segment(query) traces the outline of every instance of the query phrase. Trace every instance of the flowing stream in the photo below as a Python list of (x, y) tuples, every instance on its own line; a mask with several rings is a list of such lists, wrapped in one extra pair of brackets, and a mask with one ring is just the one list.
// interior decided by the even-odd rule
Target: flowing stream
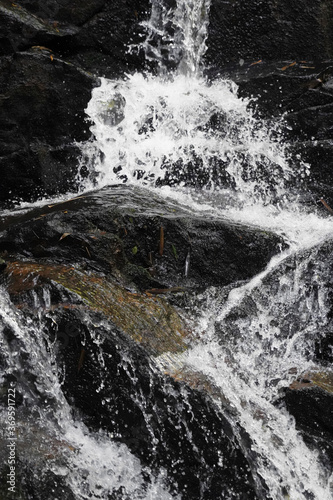
[[(148, 61), (157, 67), (155, 74), (129, 74), (124, 81), (101, 79), (101, 85), (95, 89), (87, 109), (95, 140), (82, 145), (82, 161), (90, 164), (91, 174), (86, 189), (122, 183), (143, 187), (175, 201), (192, 211), (273, 231), (284, 237), (290, 247), (274, 257), (262, 273), (230, 290), (210, 288), (198, 298), (195, 312), (198, 341), (191, 349), (171, 360), (166, 355), (156, 359), (156, 367), (173, 371), (177, 364), (180, 369), (202, 374), (223, 394), (232, 410), (232, 421), (246, 430), (252, 441), (254, 475), (264, 479), (273, 500), (327, 500), (332, 498), (332, 478), (321, 462), (317, 452), (309, 449), (296, 429), (294, 420), (279, 402), (281, 390), (289, 385), (297, 374), (313, 368), (314, 333), (329, 328), (328, 297), (325, 288), (325, 266), (318, 256), (320, 245), (331, 238), (333, 227), (332, 221), (307, 212), (298, 203), (303, 181), (310, 168), (301, 162), (293, 166), (284, 146), (279, 123), (269, 123), (255, 118), (247, 100), (238, 98), (236, 84), (220, 78), (210, 82), (203, 75), (210, 0), (178, 0), (175, 5), (159, 0), (153, 0), (151, 18), (146, 24), (147, 36), (142, 45)], [(20, 369), (35, 373), (41, 393), (45, 394), (45, 407), (37, 408), (36, 396), (31, 393), (31, 404), (40, 423), (49, 437), (60, 436), (80, 451), (74, 457), (68, 456), (69, 472), (54, 464), (53, 472), (70, 484), (75, 498), (108, 498), (108, 492), (124, 487), (130, 498), (165, 499), (182, 497), (182, 490), (172, 494), (165, 485), (166, 470), (161, 470), (158, 477), (142, 465), (125, 445), (114, 444), (108, 434), (90, 434), (80, 420), (74, 420), (61, 389), (53, 361), (46, 353), (45, 344), (37, 334), (40, 327), (25, 321), (20, 312), (15, 311), (4, 293), (1, 298), (4, 333), (8, 324), (17, 333), (18, 343), (15, 350), (3, 332), (2, 343), (7, 359), (7, 373), (15, 373)], [(57, 400), (57, 407), (51, 416), (48, 409), (50, 400)], [(25, 353), (29, 353), (30, 365), (23, 361)], [(144, 481), (144, 474), (149, 475), (149, 488)]]

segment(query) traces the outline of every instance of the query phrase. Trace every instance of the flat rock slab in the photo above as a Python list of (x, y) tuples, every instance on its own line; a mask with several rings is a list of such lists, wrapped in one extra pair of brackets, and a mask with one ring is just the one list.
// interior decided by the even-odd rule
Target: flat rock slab
[[(28, 302), (24, 302), (28, 291), (34, 291), (36, 295), (42, 289), (47, 290), (50, 297), (50, 304), (43, 307), (45, 313), (61, 308), (82, 311), (99, 311), (116, 326), (145, 348), (146, 352), (153, 355), (158, 355), (164, 352), (173, 353), (180, 352), (187, 348), (186, 336), (189, 341), (189, 333), (176, 310), (162, 298), (149, 294), (132, 293), (101, 276), (77, 270), (73, 267), (57, 265), (43, 265), (25, 262), (9, 262), (5, 270), (6, 282), (8, 292), (20, 308), (27, 308)], [(60, 294), (58, 284), (64, 289), (77, 295), (82, 300), (77, 303), (72, 297), (68, 302), (60, 304), (54, 303), (54, 298)]]

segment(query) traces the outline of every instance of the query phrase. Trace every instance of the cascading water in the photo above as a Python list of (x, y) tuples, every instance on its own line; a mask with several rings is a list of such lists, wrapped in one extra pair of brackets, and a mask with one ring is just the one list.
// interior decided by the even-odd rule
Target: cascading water
[[(179, 0), (175, 3), (154, 0), (150, 20), (146, 23), (147, 37), (143, 44), (148, 62), (157, 65), (156, 75), (129, 74), (124, 81), (101, 79), (101, 85), (94, 90), (87, 112), (93, 124), (94, 141), (82, 145), (84, 162), (90, 162), (94, 188), (122, 182), (144, 187), (177, 200), (204, 215), (213, 212), (214, 216), (274, 231), (285, 238), (290, 247), (272, 260), (264, 272), (228, 292), (224, 289), (210, 288), (197, 299), (196, 319), (198, 340), (195, 346), (178, 356), (160, 355), (151, 370), (162, 369), (172, 373), (177, 367), (204, 376), (222, 394), (232, 411), (230, 419), (236, 430), (239, 424), (251, 438), (251, 458), (254, 476), (263, 479), (269, 491), (258, 498), (304, 500), (313, 499), (328, 500), (332, 494), (329, 472), (321, 463), (318, 454), (305, 445), (286, 409), (278, 403), (281, 388), (288, 386), (292, 379), (291, 373), (300, 373), (312, 368), (313, 332), (328, 328), (328, 296), (319, 284), (325, 279), (325, 270), (317, 256), (317, 246), (330, 237), (333, 226), (329, 220), (302, 212), (297, 205), (297, 196), (286, 189), (307, 175), (307, 166), (301, 163), (292, 169), (281, 139), (279, 125), (258, 120), (248, 108), (249, 100), (237, 98), (237, 85), (227, 80), (206, 81), (202, 73), (210, 0)], [(116, 498), (110, 495), (124, 488), (127, 498), (182, 498), (182, 491), (170, 493), (164, 480), (168, 473), (162, 469), (159, 477), (141, 464), (125, 445), (117, 445), (107, 433), (89, 434), (85, 426), (71, 414), (45, 343), (36, 333), (44, 327), (24, 323), (18, 311), (14, 313), (6, 296), (2, 296), (3, 325), (2, 342), (7, 363), (6, 374), (27, 385), (34, 406), (34, 390), (45, 398), (45, 408), (38, 410), (38, 429), (30, 432), (46, 432), (45, 442), (51, 442), (61, 435), (65, 444), (78, 450), (75, 456), (68, 456), (65, 471), (54, 462), (51, 471), (64, 479), (76, 498)], [(10, 340), (9, 330), (14, 331), (20, 343), (21, 355)], [(24, 381), (24, 370), (35, 375), (38, 385), (32, 380)], [(138, 404), (142, 404), (143, 395), (138, 393)], [(36, 308), (42, 305), (36, 296)]]
[[(278, 499), (286, 498), (315, 499), (331, 497), (329, 472), (323, 469), (316, 453), (309, 450), (296, 430), (294, 421), (286, 411), (275, 404), (280, 396), (279, 391), (291, 383), (293, 374), (313, 369), (313, 360), (310, 354), (314, 352), (314, 332), (323, 331), (328, 327), (329, 298), (326, 291), (320, 289), (320, 283), (324, 280), (325, 272), (317, 259), (317, 250), (297, 254), (296, 249), (286, 251), (272, 261), (266, 270), (248, 283), (232, 290), (226, 298), (225, 293), (214, 289), (206, 291), (200, 303), (201, 322), (197, 330), (205, 333), (200, 344), (178, 360), (179, 365), (190, 371), (201, 372), (218, 387), (235, 411), (235, 423), (239, 421), (253, 439), (252, 451), (256, 450), (255, 468), (257, 473), (266, 480), (271, 498)], [(165, 370), (168, 366), (163, 357), (160, 361)]]
[[(16, 413), (17, 437), (17, 447), (22, 461), (32, 461), (39, 472), (40, 477), (55, 474), (60, 485), (60, 491), (54, 493), (54, 498), (61, 494), (61, 478), (66, 478), (74, 497), (82, 499), (93, 498), (103, 498), (126, 485), (126, 493), (135, 498), (145, 498), (150, 499), (159, 498), (167, 500), (173, 498), (163, 487), (163, 469), (160, 473), (160, 479), (151, 478), (149, 487), (145, 484), (147, 479), (143, 477), (143, 470), (138, 459), (132, 455), (126, 446), (114, 443), (108, 434), (101, 432), (94, 435), (79, 420), (73, 421), (70, 408), (63, 394), (54, 361), (48, 354), (54, 350), (45, 344), (45, 339), (41, 336), (42, 324), (38, 325), (27, 322), (14, 310), (6, 294), (1, 294), (1, 317), (1, 347), (2, 355), (6, 362), (5, 374), (7, 379), (15, 380), (16, 391), (22, 391), (29, 399), (27, 412), (18, 408)], [(51, 449), (56, 450), (59, 445), (63, 447), (61, 460), (47, 461)], [(1, 428), (6, 429), (8, 425), (7, 408), (2, 408), (0, 415)], [(7, 463), (7, 449), (5, 444), (1, 450), (2, 463)], [(34, 447), (36, 435), (40, 444), (39, 450)], [(42, 305), (36, 297), (37, 307)], [(76, 449), (75, 455), (69, 452)], [(147, 468), (144, 473), (149, 474)]]
[[(152, 188), (167, 186), (160, 191), (192, 205), (197, 210), (206, 210), (222, 216), (272, 229), (287, 237), (292, 247), (272, 262), (263, 274), (240, 288), (235, 288), (224, 302), (216, 290), (206, 292), (207, 312), (203, 312), (198, 332), (205, 332), (201, 343), (184, 356), (181, 365), (208, 376), (235, 408), (236, 419), (249, 432), (258, 458), (254, 468), (265, 479), (272, 499), (330, 498), (327, 473), (321, 468), (317, 455), (306, 447), (287, 411), (274, 407), (280, 388), (288, 384), (290, 369), (305, 370), (314, 364), (308, 357), (306, 345), (311, 341), (311, 333), (324, 327), (327, 322), (326, 298), (305, 295), (303, 282), (310, 259), (316, 260), (314, 256), (297, 257), (299, 252), (321, 241), (331, 233), (332, 223), (318, 220), (316, 216), (302, 213), (287, 189), (295, 175), (282, 142), (278, 124), (268, 124), (254, 118), (247, 101), (238, 98), (236, 85), (226, 80), (207, 81), (202, 75), (201, 67), (205, 46), (208, 14), (210, 2), (206, 0), (191, 2), (179, 0), (173, 10), (162, 2), (153, 2), (151, 20), (147, 23), (148, 35), (144, 45), (148, 60), (159, 62), (157, 76), (134, 74), (122, 83), (103, 79), (99, 88), (95, 89), (87, 111), (94, 123), (92, 130), (102, 157), (95, 168), (102, 184), (125, 182), (142, 185)], [(288, 258), (296, 260), (296, 270), (279, 274)], [(301, 163), (297, 169), (298, 182), (308, 174), (307, 166)], [(188, 187), (200, 187), (202, 192), (188, 191)], [(247, 300), (254, 304), (252, 308), (245, 305)], [(270, 299), (273, 287), (275, 298)], [(93, 147), (93, 158), (98, 157)], [(300, 215), (295, 223), (295, 212)], [(243, 318), (243, 309), (249, 313)], [(165, 359), (160, 362), (165, 369)]]
[[(173, 186), (173, 196), (178, 192), (176, 187), (196, 187), (210, 191), (219, 190), (218, 203), (223, 206), (237, 191), (237, 204), (254, 200), (269, 203), (281, 201), (286, 195), (286, 185), (295, 178), (280, 140), (279, 125), (255, 119), (248, 107), (249, 100), (237, 98), (237, 87), (233, 82), (225, 80), (207, 81), (202, 74), (201, 67), (207, 33), (208, 17), (210, 1), (206, 0), (193, 2), (178, 1), (175, 9), (170, 9), (161, 2), (153, 2), (151, 19), (147, 26), (149, 34), (143, 45), (149, 58), (159, 62), (156, 76), (137, 74), (131, 75), (123, 82), (101, 79), (101, 86), (95, 89), (86, 112), (95, 124), (91, 129), (97, 141), (85, 145), (85, 161), (90, 158), (94, 174), (98, 176), (97, 185), (104, 185), (121, 182), (147, 186)], [(297, 167), (299, 180), (307, 174), (307, 166), (301, 163)], [(175, 70), (170, 71), (170, 60)]]

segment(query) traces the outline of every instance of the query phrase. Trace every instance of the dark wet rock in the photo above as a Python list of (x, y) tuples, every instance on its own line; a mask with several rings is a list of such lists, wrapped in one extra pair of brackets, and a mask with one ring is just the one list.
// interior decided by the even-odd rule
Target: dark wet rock
[[(84, 422), (92, 433), (106, 431), (113, 442), (126, 444), (130, 451), (140, 459), (142, 466), (148, 465), (150, 469), (158, 474), (161, 467), (166, 468), (169, 480), (168, 487), (176, 493), (181, 491), (183, 499), (221, 498), (226, 497), (232, 489), (235, 500), (265, 498), (261, 493), (266, 490), (261, 479), (253, 477), (251, 470), (249, 437), (240, 429), (231, 425), (227, 408), (220, 410), (202, 390), (195, 390), (164, 375), (155, 367), (145, 348), (140, 347), (101, 313), (87, 310), (82, 315), (82, 310), (62, 304), (44, 311), (39, 301), (39, 311), (25, 310), (27, 316), (38, 314), (42, 320), (40, 334), (44, 336), (50, 355), (56, 364), (63, 391), (71, 406), (74, 415)], [(23, 403), (17, 406), (16, 421), (19, 437), (16, 448), (17, 482), (17, 498), (37, 499), (50, 496), (49, 492), (54, 490), (68, 498), (73, 497), (65, 477), (58, 475), (56, 466), (70, 468), (70, 455), (76, 452), (69, 443), (58, 438), (43, 427), (42, 413), (46, 410), (51, 414), (57, 403), (45, 394), (40, 380), (33, 379), (31, 368), (27, 366), (36, 353), (23, 353), (23, 348), (16, 356), (16, 364), (25, 362), (27, 374), (23, 374), (18, 370), (10, 375), (18, 391), (23, 392)], [(9, 352), (15, 352), (18, 346), (24, 344), (15, 331), (12, 331)], [(6, 452), (5, 446), (1, 446), (0, 456), (5, 464)], [(8, 360), (0, 360), (2, 369), (6, 372)], [(242, 450), (248, 446), (248, 453)]]
[[(91, 310), (100, 312), (130, 337), (145, 347), (146, 352), (153, 355), (160, 355), (166, 352), (173, 353), (178, 353), (186, 350), (191, 337), (189, 329), (184, 323), (177, 311), (163, 298), (149, 294), (140, 294), (131, 292), (99, 273), (86, 272), (69, 266), (16, 261), (8, 264), (4, 273), (6, 287), (13, 300), (20, 308), (37, 310), (33, 300), (38, 300), (44, 309), (53, 309), (60, 303), (70, 303), (70, 306), (79, 311)], [(62, 293), (63, 289), (73, 293), (75, 297), (68, 297)], [(47, 293), (48, 300), (43, 296)], [(32, 301), (31, 291), (34, 292)]]
[(46, 21), (52, 19), (60, 22), (69, 23), (75, 25), (82, 25), (99, 12), (107, 2), (104, 0), (87, 0), (83, 3), (78, 0), (20, 0), (16, 5), (25, 9), (30, 13)]
[(77, 29), (73, 26), (66, 24), (60, 27), (58, 23), (53, 20), (48, 21), (31, 13), (18, 4), (7, 0), (0, 1), (0, 56), (5, 55), (9, 55), (29, 49), (33, 46), (45, 46), (54, 48), (58, 46), (64, 46), (70, 42)]
[(284, 60), (278, 60), (274, 61), (263, 61), (252, 67), (250, 61), (245, 62), (243, 66), (239, 66), (231, 65), (226, 67), (226, 75), (230, 74), (239, 86), (238, 92), (240, 97), (254, 97), (254, 101), (252, 107), (258, 107), (262, 115), (269, 117), (274, 116), (278, 117), (285, 113), (289, 113), (301, 111), (305, 108), (309, 108), (329, 103), (331, 94), (329, 84), (331, 77), (322, 86), (315, 89), (309, 88), (323, 69), (328, 67), (329, 63), (313, 63), (303, 64), (296, 61), (290, 64)]
[(331, 58), (333, 53), (333, 39), (332, 35), (333, 11), (331, 2), (327, 0), (319, 0), (312, 2), (305, 0), (291, 2), (287, 0), (258, 0), (247, 2), (240, 0), (233, 1), (213, 0), (210, 11), (210, 23), (209, 34), (207, 42), (208, 48), (206, 59), (208, 63), (221, 68), (228, 62), (250, 59), (254, 62), (261, 59), (271, 60), (275, 59), (310, 60), (323, 60)]
[[(148, 1), (130, 0), (125, 1), (117, 0), (113, 2), (104, 2), (103, 9), (84, 24), (75, 38), (75, 44), (78, 49), (73, 56), (76, 61), (89, 71), (97, 72), (100, 76), (113, 77), (122, 75), (126, 72), (141, 70), (146, 66), (143, 52), (140, 48), (140, 44), (144, 39), (146, 33), (141, 23), (148, 20), (150, 15), (150, 5)], [(132, 45), (133, 50), (129, 50)]]
[[(333, 360), (333, 328), (328, 328), (327, 330), (323, 331), (317, 340), (315, 346), (315, 359), (321, 363), (324, 366), (328, 367), (332, 366)], [(330, 319), (332, 318), (332, 310), (329, 315)], [(333, 295), (331, 291), (330, 297), (332, 298)]]
[[(171, 304), (170, 294), (205, 288), (210, 284), (231, 282), (239, 275), (247, 277), (265, 265), (264, 260), (279, 250), (282, 241), (274, 235), (220, 221), (198, 218), (173, 202), (167, 202), (144, 191), (120, 186), (106, 189), (70, 201), (24, 213), (3, 220), (1, 249), (8, 263), (1, 278), (14, 304), (29, 317), (39, 316), (44, 335), (56, 361), (66, 397), (76, 415), (80, 417), (92, 432), (102, 429), (110, 433), (117, 442), (126, 444), (134, 455), (154, 471), (163, 467), (167, 470), (170, 491), (181, 491), (184, 499), (223, 498), (233, 491), (234, 498), (266, 498), (266, 486), (254, 471), (250, 437), (242, 429), (232, 423), (233, 413), (229, 403), (207, 377), (188, 371), (183, 375), (178, 360), (191, 341), (191, 328)], [(23, 408), (32, 397), (35, 404), (39, 389), (27, 373), (23, 384), (19, 372), (15, 372), (17, 384), (28, 392), (29, 398), (23, 398)], [(163, 355), (168, 361), (168, 368), (158, 369)], [(188, 276), (184, 276), (186, 260), (188, 264)], [(166, 343), (169, 328), (172, 337)], [(15, 331), (11, 335), (15, 347)], [(222, 409), (218, 409), (214, 399), (218, 401)]]
[[(15, 500), (36, 500), (42, 498), (50, 498), (50, 494), (65, 498), (69, 500), (75, 500), (76, 498), (70, 488), (66, 483), (66, 480), (59, 475), (50, 470), (45, 471), (41, 468), (33, 467), (17, 458), (16, 463), (15, 485), (16, 484), (15, 490), (9, 491), (10, 484), (6, 483), (8, 471), (5, 467), (2, 472), (0, 486), (0, 493), (3, 499), (15, 498)], [(32, 445), (40, 444), (40, 440), (39, 442), (33, 442)]]
[(204, 189), (208, 189), (213, 186), (233, 187), (235, 187), (235, 182), (233, 178), (227, 171), (230, 162), (221, 159), (212, 155), (207, 161), (206, 166), (201, 158), (192, 151), (191, 158), (186, 162), (180, 159), (173, 163), (169, 162), (165, 162), (162, 167), (165, 172), (164, 177), (156, 180), (157, 187), (164, 186), (177, 186), (181, 185), (199, 190)]
[(102, 111), (100, 115), (104, 123), (105, 124), (112, 127), (117, 125), (125, 118), (124, 110), (126, 103), (124, 98), (121, 94), (115, 93), (114, 98), (108, 101), (106, 109)]
[[(143, 29), (140, 23), (149, 16), (148, 5), (133, 1), (111, 3), (101, 0), (86, 2), (84, 6), (79, 2), (54, 1), (40, 2), (23, 1), (18, 3), (2, 0), (0, 4), (0, 83), (1, 87), (0, 104), (0, 166), (2, 174), (2, 185), (0, 204), (19, 199), (31, 200), (45, 194), (52, 195), (78, 189), (78, 175), (81, 152), (77, 144), (91, 136), (84, 111), (91, 96), (91, 90), (98, 82), (89, 72), (115, 77), (145, 66), (141, 51), (128, 53), (129, 44), (138, 45), (143, 35)], [(87, 176), (87, 170), (84, 166), (80, 173)]]
[(145, 190), (136, 190), (119, 186), (86, 195), (65, 203), (39, 209), (26, 217), (18, 215), (18, 220), (11, 219), (4, 223), (7, 228), (0, 237), (0, 249), (11, 259), (30, 258), (45, 262), (51, 257), (54, 264), (84, 265), (88, 269), (100, 270), (142, 290), (173, 287), (183, 287), (193, 289), (204, 289), (212, 285), (225, 285), (241, 279), (247, 279), (263, 269), (272, 256), (279, 251), (284, 242), (273, 234), (231, 223), (193, 215), (175, 203), (167, 202), (149, 193), (149, 200)]
[(31, 200), (42, 194), (54, 194), (76, 188), (76, 179), (79, 169), (80, 152), (74, 141), (80, 142), (90, 137), (89, 125), (85, 120), (84, 110), (90, 98), (92, 86), (97, 83), (94, 78), (72, 65), (54, 57), (51, 52), (38, 49), (12, 56), (8, 56), (0, 58), (0, 83), (2, 92), (0, 96), (0, 158), (2, 185), (0, 200), (3, 204), (10, 199), (21, 198), (25, 200)]
[(46, 46), (59, 56), (80, 66), (87, 71), (96, 73), (100, 76), (116, 77), (121, 75), (125, 72), (143, 68), (145, 64), (142, 51), (138, 50), (129, 51), (129, 45), (138, 46), (142, 40), (145, 32), (141, 23), (149, 18), (150, 6), (148, 2), (140, 2), (136, 0), (118, 1), (110, 3), (105, 0), (92, 0), (85, 2), (63, 0), (59, 2), (55, 0), (33, 2), (29, 0), (15, 3), (5, 0), (0, 1), (0, 27), (4, 26), (1, 31), (0, 48), (3, 54), (9, 54), (28, 49), (33, 45)]
[(318, 449), (324, 460), (329, 461), (331, 469), (333, 465), (333, 377), (331, 372), (310, 372), (302, 374), (298, 379), (294, 381), (286, 391), (284, 400), (288, 410), (295, 418), (297, 427), (301, 432), (306, 442), (312, 447)]
[(332, 140), (324, 140), (312, 140), (303, 142), (299, 141), (293, 143), (290, 148), (292, 154), (301, 158), (310, 166), (310, 176), (305, 181), (306, 188), (310, 197), (310, 202), (314, 211), (316, 206), (320, 208), (321, 212), (329, 216), (333, 213), (323, 205), (323, 200), (329, 207), (333, 207), (333, 181), (332, 170), (333, 172)]

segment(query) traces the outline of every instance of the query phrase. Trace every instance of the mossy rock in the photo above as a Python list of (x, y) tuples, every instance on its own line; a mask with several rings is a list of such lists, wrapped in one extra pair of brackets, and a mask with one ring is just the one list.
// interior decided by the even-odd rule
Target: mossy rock
[(96, 274), (90, 273), (68, 266), (38, 264), (30, 262), (8, 262), (5, 272), (9, 294), (16, 295), (31, 290), (48, 282), (54, 282), (79, 296), (88, 306), (91, 310), (101, 312), (119, 328), (145, 347), (152, 355), (159, 355), (165, 352), (177, 353), (185, 350), (189, 336), (189, 332), (177, 311), (162, 298), (148, 294), (130, 292), (121, 286)]

